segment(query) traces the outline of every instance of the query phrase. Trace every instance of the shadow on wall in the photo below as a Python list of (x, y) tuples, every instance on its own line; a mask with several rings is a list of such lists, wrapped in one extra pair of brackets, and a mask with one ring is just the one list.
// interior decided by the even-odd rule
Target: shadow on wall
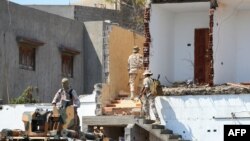
[[(102, 65), (100, 60), (101, 58), (101, 56), (99, 60), (98, 54), (102, 54), (102, 42), (97, 39), (103, 38), (101, 37), (97, 36), (103, 33), (102, 29), (100, 30), (97, 29), (99, 28), (95, 28), (96, 24), (101, 24), (103, 27), (103, 22), (99, 22), (92, 25), (87, 23), (84, 27), (84, 51), (84, 75), (84, 94), (92, 93), (93, 88), (96, 83), (102, 83)], [(94, 39), (93, 39), (90, 34), (96, 33), (96, 37), (94, 34)], [(99, 34), (95, 32), (100, 32), (100, 34)]]
[[(174, 134), (178, 134), (182, 136), (183, 139), (190, 139), (190, 141), (193, 137), (192, 129), (188, 127), (188, 128), (184, 126), (184, 124), (178, 119), (177, 118), (175, 112), (172, 107), (168, 102), (166, 99), (165, 101), (163, 97), (158, 97), (161, 105), (160, 113), (161, 115), (158, 115), (163, 117), (159, 117), (166, 123), (161, 123), (164, 124), (165, 124), (166, 128), (172, 130)], [(177, 131), (173, 130), (172, 125), (174, 126), (174, 129), (179, 129), (179, 131)], [(183, 110), (185, 110), (184, 108)]]

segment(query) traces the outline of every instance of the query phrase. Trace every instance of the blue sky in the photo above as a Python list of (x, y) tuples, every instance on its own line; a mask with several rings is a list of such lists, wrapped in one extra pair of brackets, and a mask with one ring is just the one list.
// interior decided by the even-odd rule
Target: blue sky
[(23, 4), (26, 5), (24, 4), (30, 5), (30, 4), (45, 5), (69, 5), (71, 0), (9, 0), (11, 1), (19, 4)]

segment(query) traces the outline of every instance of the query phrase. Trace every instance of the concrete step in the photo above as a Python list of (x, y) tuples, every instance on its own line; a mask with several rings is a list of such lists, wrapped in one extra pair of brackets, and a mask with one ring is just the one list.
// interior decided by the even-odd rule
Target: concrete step
[(166, 126), (162, 125), (153, 124), (152, 127), (152, 129), (165, 129), (165, 127)]
[(106, 107), (116, 107), (116, 104), (107, 104)]
[(103, 114), (106, 115), (133, 115), (137, 117), (140, 116), (140, 112), (137, 111), (139, 110), (132, 110), (137, 108), (125, 107), (126, 108), (115, 107), (104, 107), (103, 110)]
[(161, 134), (173, 134), (173, 131), (168, 129), (162, 129), (161, 132)]
[(150, 120), (139, 118), (138, 117), (137, 123), (138, 125), (151, 133), (156, 137), (162, 140), (163, 141), (186, 141), (184, 140), (183, 140), (181, 135), (175, 134), (173, 134), (173, 131), (169, 129), (165, 129), (165, 126), (163, 125), (151, 124), (154, 123), (154, 120)]
[(129, 93), (121, 92), (118, 94), (118, 97), (123, 97), (121, 98), (125, 97), (129, 97), (131, 95)]
[(181, 135), (175, 134), (169, 134), (169, 139), (181, 139), (183, 137)]
[(121, 102), (121, 100), (113, 100), (112, 99), (111, 104), (117, 104)]
[(143, 124), (153, 124), (155, 121), (156, 120), (144, 119)]
[(115, 104), (117, 108), (118, 107), (122, 107), (120, 108), (125, 107), (141, 107), (142, 106), (140, 102), (136, 102), (132, 100), (120, 100), (120, 103)]

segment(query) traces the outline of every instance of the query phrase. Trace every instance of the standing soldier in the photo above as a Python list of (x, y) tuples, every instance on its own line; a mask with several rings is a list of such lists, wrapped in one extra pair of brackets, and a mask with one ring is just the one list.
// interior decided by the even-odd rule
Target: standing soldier
[(140, 53), (139, 55), (139, 50), (140, 50), (138, 46), (134, 46), (133, 49), (133, 53), (129, 56), (128, 61), (128, 65), (129, 77), (130, 93), (130, 98), (133, 99), (134, 99), (135, 89), (135, 81), (138, 74), (138, 72), (141, 68), (142, 70), (143, 61), (143, 57)]
[(155, 124), (160, 124), (160, 119), (155, 106), (155, 97), (152, 93), (151, 90), (153, 82), (153, 78), (152, 80), (151, 75), (153, 75), (150, 70), (145, 70), (143, 74), (144, 76), (143, 85), (143, 89), (142, 87), (141, 92), (139, 96), (139, 99), (144, 95), (145, 102), (144, 100), (143, 105), (143, 112), (145, 116), (146, 119), (150, 119), (150, 106), (154, 114), (156, 119)]

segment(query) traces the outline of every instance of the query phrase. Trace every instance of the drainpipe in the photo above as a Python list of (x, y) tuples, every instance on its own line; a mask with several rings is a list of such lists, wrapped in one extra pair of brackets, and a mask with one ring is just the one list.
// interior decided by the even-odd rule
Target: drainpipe
[(208, 79), (209, 83), (209, 86), (213, 86), (214, 84), (213, 80), (214, 78), (214, 70), (213, 63), (214, 65), (213, 54), (213, 35), (214, 19), (214, 12), (216, 8), (217, 6), (218, 8), (218, 5), (217, 0), (210, 0), (210, 4), (209, 17), (209, 46), (207, 52), (206, 50), (206, 55), (208, 56), (210, 61), (209, 62), (209, 81)]
[(144, 12), (144, 31), (145, 41), (143, 45), (144, 46), (143, 49), (143, 66), (145, 70), (148, 69), (149, 69), (149, 58), (150, 48), (151, 38), (149, 26), (150, 18), (151, 2), (151, 0), (147, 0)]

